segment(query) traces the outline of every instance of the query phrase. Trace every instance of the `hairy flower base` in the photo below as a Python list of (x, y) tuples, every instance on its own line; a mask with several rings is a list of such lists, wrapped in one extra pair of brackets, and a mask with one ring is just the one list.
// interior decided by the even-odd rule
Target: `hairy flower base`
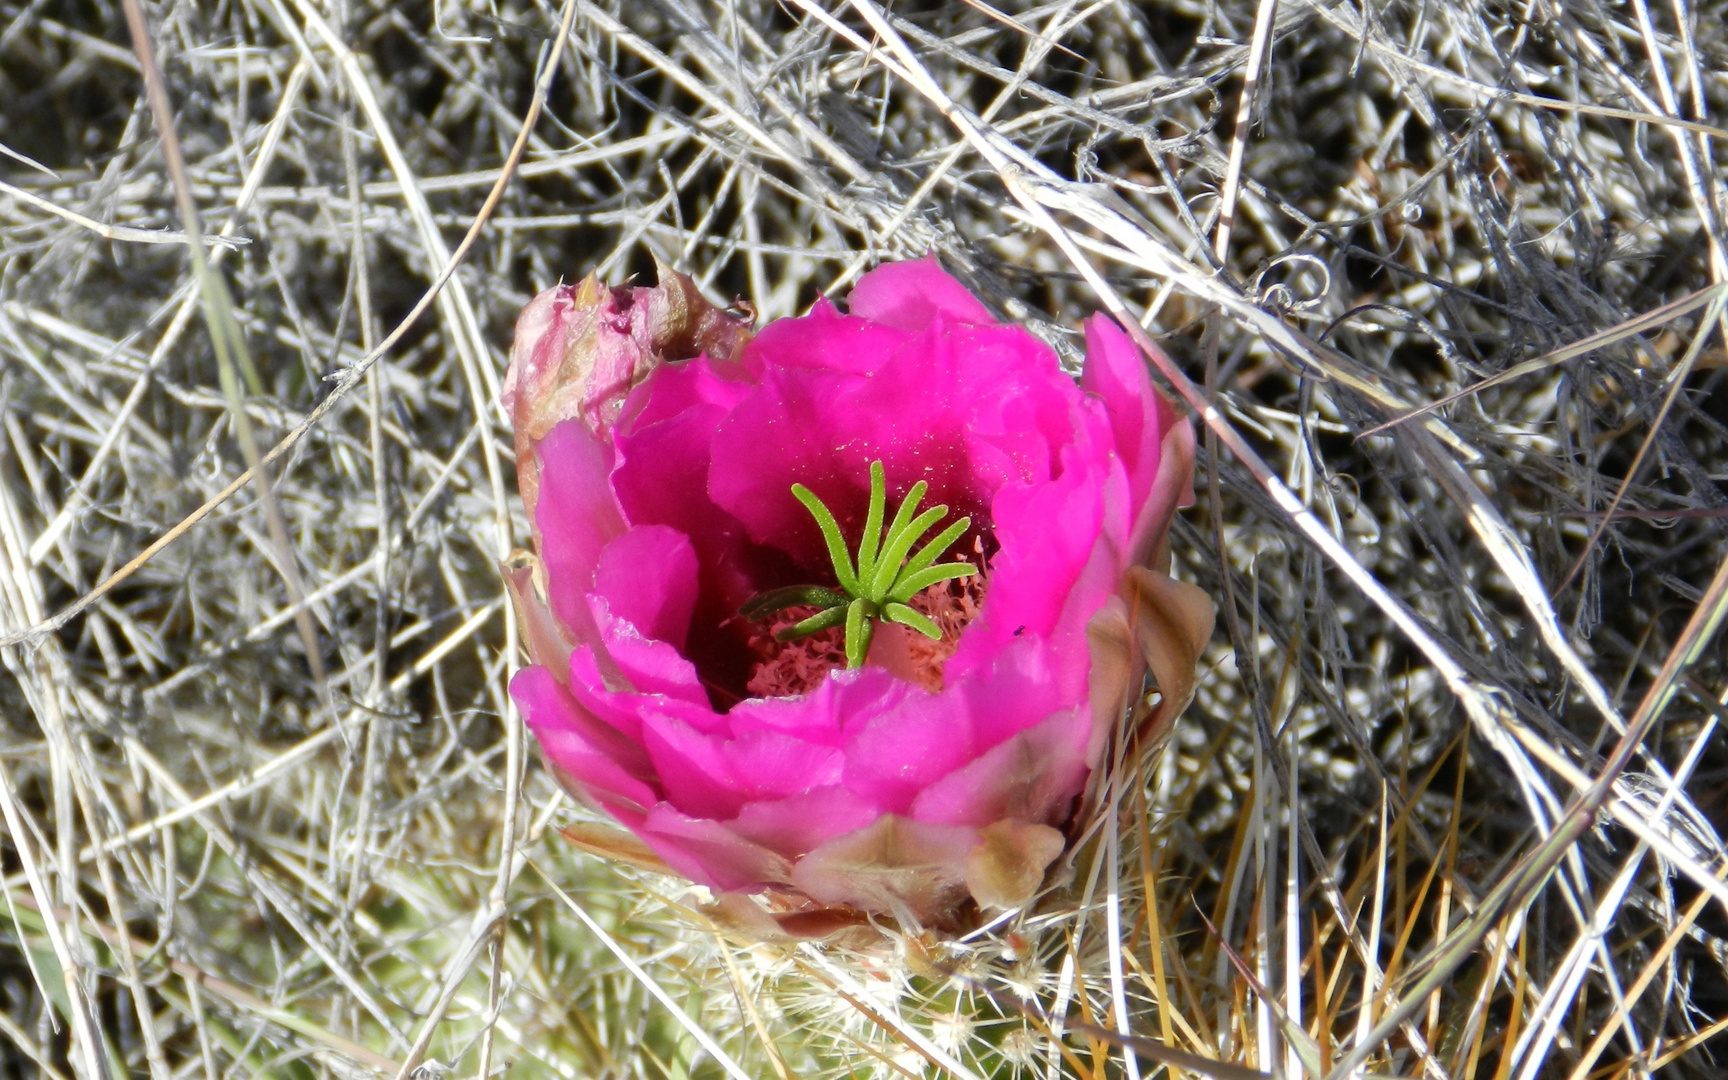
[[(963, 631), (979, 613), (987, 586), (985, 573), (942, 582), (915, 595), (908, 605), (934, 622), (942, 634), (938, 641), (890, 624), (877, 630), (870, 662), (887, 669), (933, 693), (943, 690), (943, 667), (957, 649)], [(786, 697), (806, 694), (817, 687), (833, 671), (847, 668), (843, 628), (836, 627), (792, 641), (779, 640), (778, 635), (819, 611), (813, 606), (799, 606), (782, 610), (752, 633), (749, 646), (759, 657), (746, 688), (753, 697)]]

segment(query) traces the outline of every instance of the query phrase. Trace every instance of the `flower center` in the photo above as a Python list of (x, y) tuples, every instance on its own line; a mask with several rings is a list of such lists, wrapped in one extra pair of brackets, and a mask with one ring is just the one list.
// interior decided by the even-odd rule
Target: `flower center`
[(772, 632), (775, 641), (790, 643), (842, 626), (844, 657), (847, 668), (862, 667), (869, 654), (879, 620), (905, 626), (932, 641), (942, 642), (944, 629), (910, 602), (932, 585), (978, 575), (978, 568), (967, 562), (934, 563), (970, 527), (971, 519), (965, 516), (950, 524), (913, 556), (911, 548), (949, 513), (946, 504), (916, 512), (929, 486), (921, 480), (911, 488), (884, 534), (887, 489), (882, 461), (870, 464), (870, 500), (865, 524), (856, 555), (849, 551), (835, 516), (817, 496), (802, 484), (792, 484), (791, 493), (808, 509), (822, 532), (839, 588), (811, 585), (783, 587), (756, 595), (739, 610), (742, 617), (756, 622), (793, 609), (814, 609), (791, 623), (779, 618)]
[[(875, 639), (872, 661), (932, 693), (943, 690), (945, 664), (958, 647), (962, 633), (980, 611), (987, 588), (987, 572), (940, 582), (911, 597), (909, 604), (939, 628), (940, 637), (936, 639), (895, 627)], [(801, 696), (815, 690), (832, 670), (846, 666), (843, 630), (838, 626), (790, 641), (781, 640), (774, 632), (787, 630), (816, 613), (814, 606), (787, 607), (752, 626), (747, 645), (754, 659), (746, 690), (753, 697)], [(983, 538), (976, 541), (980, 566), (985, 562)]]

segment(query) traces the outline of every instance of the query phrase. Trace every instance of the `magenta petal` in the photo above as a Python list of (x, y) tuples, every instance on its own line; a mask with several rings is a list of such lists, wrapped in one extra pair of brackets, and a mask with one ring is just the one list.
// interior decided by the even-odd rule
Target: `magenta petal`
[(738, 737), (721, 745), (721, 756), (732, 776), (737, 777), (748, 799), (776, 799), (809, 792), (815, 788), (833, 786), (840, 782), (844, 759), (839, 749), (817, 745), (776, 732), (756, 731)]
[(1075, 696), (1070, 688), (1061, 685), (1066, 681), (1056, 669), (1051, 646), (1041, 638), (1025, 635), (1013, 640), (996, 655), (988, 668), (974, 671), (950, 684), (943, 694), (959, 696), (970, 718), (975, 749), (981, 752), (1045, 720), (1051, 713), (1072, 705)]
[(882, 815), (880, 808), (841, 786), (819, 788), (778, 800), (750, 802), (730, 825), (735, 832), (788, 858), (800, 858), (828, 840), (865, 827)]
[(724, 752), (724, 737), (702, 732), (680, 717), (659, 712), (647, 712), (642, 719), (643, 741), (667, 801), (682, 811), (699, 817), (725, 819), (736, 816), (748, 796), (748, 790), (732, 770)]
[[(700, 593), (697, 608), (714, 623), (732, 612), (756, 591), (750, 572), (748, 542), (741, 524), (709, 498), (710, 459), (717, 426), (729, 414), (728, 396), (740, 385), (704, 375), (705, 360), (660, 368), (652, 379), (633, 395), (629, 407), (639, 411), (617, 435), (619, 463), (612, 476), (612, 486), (628, 519), (635, 525), (666, 525), (690, 538), (699, 564)], [(659, 398), (662, 393), (688, 406), (662, 418)]]
[(1192, 425), (1186, 419), (1173, 421), (1165, 430), (1159, 468), (1146, 501), (1141, 507), (1133, 527), (1130, 548), (1133, 562), (1158, 567), (1165, 565), (1168, 555), (1165, 543), (1169, 527), (1178, 508), (1192, 505), (1195, 499), (1193, 488), (1193, 464), (1196, 441)]
[[(874, 377), (796, 370), (774, 370), (764, 374), (762, 386), (723, 422), (715, 433), (708, 491), (715, 503), (745, 525), (752, 541), (779, 549), (814, 571), (828, 562), (819, 532), (806, 509), (789, 493), (794, 482), (808, 487), (833, 511), (850, 537), (861, 528), (868, 499), (870, 462), (882, 459), (889, 480), (890, 498), (897, 501), (919, 479), (932, 487), (926, 503), (946, 502), (966, 512), (980, 505), (985, 485), (978, 482), (937, 400), (915, 398), (897, 366), (889, 363)], [(896, 423), (882, 424), (882, 416), (898, 412)]]
[[(947, 504), (953, 514), (987, 520), (992, 496), (1007, 483), (1041, 484), (1055, 472), (1059, 450), (1075, 438), (1074, 415), (1084, 400), (1072, 381), (1062, 376), (1050, 348), (1019, 327), (948, 325), (943, 317), (924, 334), (909, 338), (870, 375), (824, 370), (774, 368), (764, 372), (757, 386), (714, 430), (708, 492), (714, 503), (746, 526), (753, 542), (777, 548), (814, 571), (827, 562), (820, 536), (807, 511), (789, 493), (792, 483), (804, 484), (827, 504), (849, 536), (858, 534), (867, 507), (870, 463), (882, 460), (892, 499), (898, 500), (917, 480), (929, 483), (926, 505)], [(825, 322), (813, 318), (793, 321), (806, 324), (810, 349), (826, 350)]]
[(806, 369), (853, 374), (871, 374), (912, 336), (907, 330), (840, 313), (826, 298), (820, 298), (806, 317), (779, 320), (766, 326), (747, 347), (741, 362), (757, 375), (767, 369)]
[[(730, 413), (718, 405), (696, 404), (658, 422), (643, 423), (654, 407), (652, 396), (645, 410), (617, 440), (619, 463), (611, 478), (619, 503), (633, 525), (665, 524), (703, 544), (716, 529), (724, 530), (728, 523), (718, 515), (707, 495), (708, 464), (716, 427)], [(648, 386), (654, 389), (676, 387), (680, 380), (671, 369), (662, 369)]]
[[(1092, 611), (1081, 611), (1074, 592), (1084, 583), (1083, 600), (1099, 604), (1114, 589), (1126, 562), (1131, 522), (1125, 473), (1119, 460), (1096, 437), (1109, 438), (1101, 411), (1094, 407), (1077, 410), (1079, 439), (1062, 449), (1058, 474), (1046, 484), (1004, 487), (991, 507), (1001, 548), (993, 561), (990, 592), (982, 615), (968, 630), (950, 667), (963, 673), (988, 660), (1014, 636), (1029, 634), (1046, 638), (1071, 657), (1083, 656), (1085, 625)], [(1079, 686), (1085, 676), (1068, 663), (1057, 663), (1069, 686)]]
[[(970, 449), (981, 438), (1008, 451), (1018, 467), (1009, 476), (1022, 482), (1038, 482), (1054, 472), (1056, 455), (1077, 437), (1074, 410), (1085, 401), (1072, 380), (1062, 373), (1052, 347), (1019, 326), (973, 325), (953, 326), (943, 322), (931, 330), (929, 337), (941, 340), (940, 350), (927, 343), (925, 351), (951, 366), (959, 417), (966, 425), (963, 434)], [(909, 355), (908, 365), (915, 380), (918, 363)]]
[(988, 662), (1014, 638), (1028, 634), (1044, 638), (1057, 633), (1067, 597), (1093, 555), (1102, 528), (1106, 506), (1097, 470), (1088, 470), (1071, 456), (1065, 456), (1065, 469), (1058, 478), (1042, 485), (1010, 486), (1001, 490), (992, 506), (1000, 548), (991, 565), (990, 591), (980, 618), (969, 627), (949, 670), (963, 673)]
[(591, 716), (545, 668), (536, 666), (522, 669), (512, 680), (509, 691), (552, 766), (577, 781), (594, 799), (611, 809), (641, 813), (660, 799), (649, 781), (655, 775), (645, 752), (621, 733)]
[(593, 582), (595, 568), (606, 545), (626, 529), (608, 481), (613, 464), (613, 448), (597, 439), (580, 420), (568, 420), (556, 426), (534, 449), (542, 467), (535, 521), (547, 580), (550, 605), (555, 615), (585, 643), (594, 642), (594, 628), (584, 599)]
[[(633, 694), (665, 697), (686, 702), (705, 712), (711, 711), (711, 706), (694, 665), (674, 647), (666, 642), (644, 637), (631, 622), (612, 616), (604, 598), (590, 593), (589, 599), (611, 668), (629, 687), (590, 684), (596, 688), (626, 696)], [(703, 724), (704, 731), (712, 725)]]
[[(642, 741), (642, 721), (645, 716), (659, 714), (675, 717), (699, 731), (712, 732), (724, 729), (724, 718), (716, 714), (699, 689), (668, 676), (664, 692), (609, 689), (603, 679), (593, 648), (583, 647), (574, 651), (570, 659), (570, 692), (579, 704), (591, 714), (638, 744)], [(662, 643), (642, 643), (655, 649), (654, 663), (663, 663), (670, 648)], [(629, 657), (638, 666), (637, 677), (641, 677), (642, 657)], [(625, 639), (614, 633), (610, 640), (615, 644)]]
[(626, 403), (619, 425), (621, 431), (628, 433), (677, 417), (694, 408), (724, 415), (751, 390), (751, 382), (737, 378), (744, 373), (734, 364), (719, 366), (705, 358), (661, 367), (646, 381), (634, 389)]
[(879, 324), (914, 331), (925, 330), (939, 312), (958, 322), (991, 324), (995, 321), (988, 309), (968, 289), (942, 269), (933, 254), (922, 259), (883, 264), (862, 276), (850, 294), (848, 302), (851, 314)]
[(1143, 502), (1157, 472), (1164, 429), (1173, 418), (1168, 407), (1152, 387), (1145, 363), (1130, 337), (1110, 317), (1100, 314), (1086, 321), (1086, 358), (1080, 382), (1082, 390), (1100, 400), (1107, 411), (1117, 451), (1128, 470), (1135, 506)]
[(734, 707), (727, 716), (732, 731), (740, 736), (759, 730), (788, 734), (805, 742), (836, 748), (843, 746), (848, 738), (848, 721), (855, 725), (863, 718), (878, 715), (920, 691), (879, 668), (869, 667), (833, 673), (806, 696), (749, 699)]
[(1048, 645), (1052, 680), (1064, 700), (1072, 701), (1085, 699), (1090, 651), (1087, 628), (1092, 616), (1119, 591), (1123, 574), (1131, 561), (1128, 550), (1129, 510), (1126, 499), (1126, 477), (1119, 462), (1112, 460), (1092, 489), (1098, 499), (1101, 527), (1062, 596), (1062, 604), (1044, 638)]
[(911, 807), (911, 816), (921, 821), (981, 827), (1006, 818), (1035, 822), (1061, 822), (1072, 800), (1080, 794), (1090, 770), (1085, 755), (1092, 724), (1089, 711), (1067, 709), (1018, 734), (922, 790)]
[(960, 694), (948, 692), (939, 694), (916, 693), (862, 723), (846, 747), (845, 782), (848, 789), (891, 812), (903, 812), (924, 786), (952, 771), (975, 754), (972, 723)]
[(785, 859), (764, 847), (748, 840), (716, 821), (687, 815), (663, 802), (651, 810), (644, 822), (632, 830), (671, 866), (686, 877), (721, 891), (757, 891), (769, 884), (783, 883), (789, 880), (789, 868)]
[(695, 552), (687, 536), (670, 527), (649, 525), (633, 528), (612, 540), (600, 554), (595, 572), (594, 589), (604, 598), (611, 613), (633, 624), (639, 633), (682, 650), (697, 597), (698, 569)]
[(1100, 313), (1086, 323), (1087, 359), (1081, 381), (1081, 388), (1105, 402), (1118, 450), (1129, 472), (1131, 505), (1138, 508), (1128, 549), (1133, 562), (1147, 562), (1164, 534), (1175, 508), (1193, 504), (1192, 465), (1194, 439), (1191, 425), (1177, 416), (1174, 406), (1152, 386), (1144, 360), (1131, 338), (1113, 321)]

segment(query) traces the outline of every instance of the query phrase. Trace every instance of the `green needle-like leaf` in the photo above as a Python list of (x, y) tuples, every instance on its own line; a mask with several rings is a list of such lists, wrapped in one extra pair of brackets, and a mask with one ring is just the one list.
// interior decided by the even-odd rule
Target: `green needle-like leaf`
[(969, 516), (960, 518), (945, 529), (934, 538), (915, 556), (906, 565), (901, 574), (900, 580), (904, 580), (906, 576), (917, 573), (931, 565), (956, 541), (970, 528), (971, 520)]
[(890, 602), (883, 607), (883, 617), (888, 620), (906, 626), (923, 634), (930, 639), (939, 641), (942, 635), (938, 626), (926, 616), (905, 604)]
[(883, 550), (892, 545), (901, 532), (912, 522), (918, 505), (928, 490), (928, 483), (919, 480), (910, 490), (898, 509), (883, 541)]
[(904, 603), (931, 585), (950, 579), (972, 576), (978, 573), (976, 567), (967, 563), (948, 563), (926, 568), (911, 574), (904, 574), (898, 579), (892, 592), (887, 599), (890, 603)]
[(739, 615), (748, 620), (756, 620), (786, 608), (798, 606), (813, 606), (824, 608), (843, 606), (849, 602), (850, 597), (843, 593), (818, 586), (791, 586), (766, 591), (753, 597), (739, 609)]
[(971, 518), (964, 517), (946, 527), (908, 561), (909, 554), (923, 536), (947, 515), (949, 508), (941, 504), (918, 514), (918, 507), (930, 488), (926, 481), (914, 483), (884, 531), (887, 483), (882, 461), (870, 463), (870, 492), (866, 519), (855, 562), (836, 518), (821, 500), (803, 484), (792, 484), (792, 493), (813, 516), (823, 536), (840, 589), (808, 585), (771, 589), (750, 599), (739, 611), (745, 619), (759, 619), (793, 606), (815, 606), (824, 610), (774, 634), (778, 641), (791, 642), (844, 623), (844, 646), (849, 669), (864, 665), (873, 637), (876, 618), (896, 622), (938, 641), (942, 632), (936, 623), (906, 603), (919, 592), (935, 583), (980, 573), (967, 562), (932, 564), (970, 528)]
[(809, 511), (816, 520), (824, 538), (841, 588), (849, 594), (856, 595), (861, 591), (859, 580), (853, 569), (851, 560), (838, 524), (833, 515), (815, 494), (801, 484), (793, 484), (791, 492)]
[(843, 596), (839, 605), (830, 608), (775, 633), (775, 639), (782, 642), (788, 642), (804, 638), (841, 624), (847, 620), (849, 608)]
[(872, 617), (876, 612), (876, 605), (865, 598), (860, 597), (853, 600), (846, 610), (845, 647), (849, 669), (862, 667), (868, 654), (874, 631)]
[(936, 506), (920, 515), (891, 536), (882, 553), (873, 579), (867, 585), (868, 595), (879, 603), (887, 597), (900, 573), (907, 554), (920, 537), (944, 517), (949, 509), (945, 506)]
[(857, 557), (857, 574), (860, 582), (871, 580), (880, 543), (886, 496), (885, 474), (882, 462), (878, 460), (870, 464), (870, 498), (867, 518)]

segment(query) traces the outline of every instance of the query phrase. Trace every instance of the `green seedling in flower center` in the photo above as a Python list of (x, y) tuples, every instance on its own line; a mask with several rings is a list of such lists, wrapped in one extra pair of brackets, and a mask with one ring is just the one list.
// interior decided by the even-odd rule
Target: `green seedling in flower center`
[(883, 523), (886, 512), (886, 483), (882, 461), (870, 465), (870, 500), (865, 526), (855, 559), (847, 547), (837, 520), (821, 500), (802, 484), (792, 484), (791, 493), (810, 511), (823, 535), (839, 587), (795, 586), (770, 590), (751, 599), (739, 612), (746, 619), (758, 619), (792, 606), (816, 606), (822, 611), (775, 633), (778, 641), (793, 641), (842, 624), (848, 668), (863, 666), (875, 631), (875, 620), (881, 619), (903, 625), (939, 641), (942, 633), (933, 621), (907, 604), (917, 593), (938, 582), (975, 575), (979, 570), (968, 562), (934, 563), (970, 527), (970, 517), (962, 517), (945, 528), (913, 555), (910, 551), (927, 532), (948, 515), (946, 504), (916, 512), (929, 486), (921, 480), (910, 489), (884, 534)]

